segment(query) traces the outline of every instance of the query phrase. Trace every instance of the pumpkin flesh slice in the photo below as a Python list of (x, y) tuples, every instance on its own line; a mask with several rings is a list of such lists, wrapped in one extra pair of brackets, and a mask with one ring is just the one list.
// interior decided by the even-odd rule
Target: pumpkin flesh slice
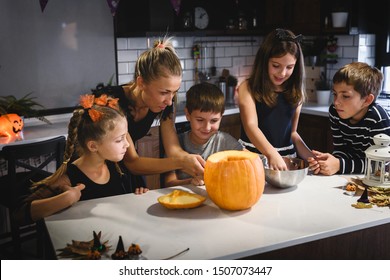
[(200, 195), (181, 190), (175, 190), (167, 195), (161, 196), (158, 198), (158, 202), (167, 208), (172, 209), (179, 209), (194, 208), (202, 204), (206, 199), (206, 198)]

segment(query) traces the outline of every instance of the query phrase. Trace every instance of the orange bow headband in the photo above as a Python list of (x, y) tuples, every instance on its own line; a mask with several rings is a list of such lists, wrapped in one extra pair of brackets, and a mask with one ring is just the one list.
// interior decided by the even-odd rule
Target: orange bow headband
[(92, 94), (86, 94), (80, 96), (80, 104), (84, 109), (88, 111), (88, 114), (93, 122), (99, 121), (102, 117), (103, 113), (93, 108), (92, 109), (93, 105), (106, 106), (107, 106), (118, 111), (119, 111), (119, 106), (118, 104), (119, 98), (114, 98), (110, 97), (103, 93), (100, 97), (96, 97)]

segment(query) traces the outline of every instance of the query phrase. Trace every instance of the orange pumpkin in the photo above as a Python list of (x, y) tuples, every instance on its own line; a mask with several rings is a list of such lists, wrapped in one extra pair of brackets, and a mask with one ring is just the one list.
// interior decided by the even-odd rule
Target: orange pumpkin
[(23, 134), (22, 130), (24, 125), (23, 120), (19, 115), (15, 114), (8, 114), (0, 116), (0, 142), (1, 144), (5, 144), (13, 142), (17, 140), (22, 140), (23, 138)]
[(230, 210), (243, 210), (252, 207), (260, 198), (263, 193), (265, 184), (265, 178), (263, 164), (258, 154), (247, 151), (241, 151), (229, 150), (227, 151), (217, 152), (209, 157), (206, 162), (204, 174), (204, 180), (207, 192), (211, 200), (218, 206), (223, 209)]

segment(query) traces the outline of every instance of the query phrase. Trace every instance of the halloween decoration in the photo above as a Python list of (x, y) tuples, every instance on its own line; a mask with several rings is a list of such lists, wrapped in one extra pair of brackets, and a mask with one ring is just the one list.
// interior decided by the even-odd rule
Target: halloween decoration
[(7, 144), (13, 142), (17, 140), (23, 140), (23, 128), (24, 124), (23, 120), (19, 115), (15, 114), (7, 114), (0, 116), (0, 144)]
[(109, 250), (110, 246), (108, 246), (108, 240), (103, 242), (100, 241), (101, 237), (101, 231), (97, 234), (93, 230), (93, 239), (89, 241), (80, 241), (72, 240), (72, 243), (67, 245), (64, 249), (59, 249), (60, 253), (57, 255), (61, 258), (84, 259), (100, 259), (102, 254), (106, 253)]
[(118, 244), (117, 245), (116, 250), (111, 256), (112, 259), (115, 260), (121, 260), (128, 259), (128, 253), (124, 250), (124, 246), (123, 241), (121, 236), (119, 236)]
[(383, 134), (378, 134), (373, 137), (374, 144), (365, 151), (366, 158), (365, 161), (365, 176), (363, 180), (363, 184), (370, 186), (386, 187), (390, 187), (389, 162), (390, 164), (390, 136)]

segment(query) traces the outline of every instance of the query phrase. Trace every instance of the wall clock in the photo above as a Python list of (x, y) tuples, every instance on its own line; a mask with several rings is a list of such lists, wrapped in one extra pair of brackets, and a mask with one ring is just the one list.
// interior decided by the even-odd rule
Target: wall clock
[(204, 8), (200, 7), (195, 7), (194, 14), (194, 23), (195, 27), (199, 29), (206, 29), (209, 23), (209, 16), (207, 12)]

